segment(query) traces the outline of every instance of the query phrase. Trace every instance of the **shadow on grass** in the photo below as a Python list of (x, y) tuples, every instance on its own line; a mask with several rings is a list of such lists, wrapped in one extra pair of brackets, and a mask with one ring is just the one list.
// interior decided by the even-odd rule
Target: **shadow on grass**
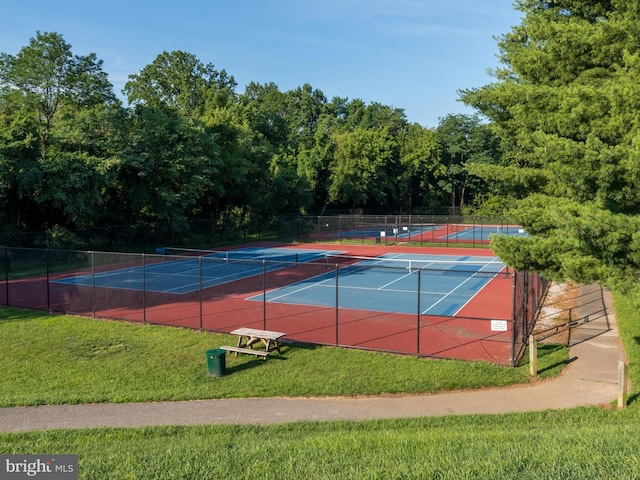
[[(546, 356), (555, 355), (562, 350), (566, 350), (566, 346), (559, 344), (545, 344), (538, 347), (537, 355), (539, 360), (542, 359)], [(538, 374), (542, 373), (556, 369), (560, 367), (564, 367), (577, 360), (577, 357), (573, 357), (571, 358), (562, 360), (554, 363), (543, 368), (538, 369)]]
[(636, 393), (629, 395), (629, 397), (627, 399), (627, 406), (629, 406), (632, 404), (636, 403), (640, 398), (640, 393)]
[(47, 312), (43, 311), (25, 310), (18, 309), (14, 307), (9, 307), (5, 308), (3, 306), (0, 310), (0, 323), (19, 322), (39, 320), (33, 316), (40, 314), (47, 315)]
[(281, 352), (274, 351), (266, 359), (255, 357), (249, 354), (237, 354), (237, 358), (233, 352), (226, 353), (233, 356), (241, 361), (242, 359), (246, 360), (232, 366), (226, 366), (225, 371), (226, 375), (228, 375), (254, 368), (258, 368), (270, 362), (280, 362), (288, 360), (286, 355), (289, 350), (293, 348), (308, 350), (314, 350), (322, 347), (317, 345), (297, 344), (294, 345), (291, 341), (285, 345), (281, 345)]

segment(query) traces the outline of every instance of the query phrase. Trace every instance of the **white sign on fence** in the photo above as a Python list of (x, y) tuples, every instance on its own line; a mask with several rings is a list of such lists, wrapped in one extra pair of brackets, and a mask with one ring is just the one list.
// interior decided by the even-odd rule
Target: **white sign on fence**
[(508, 329), (508, 325), (507, 321), (503, 320), (491, 320), (491, 331), (507, 331)]

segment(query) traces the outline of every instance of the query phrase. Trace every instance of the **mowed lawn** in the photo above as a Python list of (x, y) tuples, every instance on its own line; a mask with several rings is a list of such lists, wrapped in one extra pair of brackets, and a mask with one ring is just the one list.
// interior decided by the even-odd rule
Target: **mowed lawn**
[[(29, 312), (11, 309), (0, 309), (0, 362), (4, 374), (0, 376), (0, 407), (23, 405), (153, 401), (245, 397), (290, 396), (340, 396), (438, 392), (437, 391), (508, 386), (529, 381), (527, 365), (514, 368), (480, 362), (443, 361), (374, 352), (296, 344), (282, 346), (282, 354), (275, 353), (266, 361), (245, 355), (226, 355), (227, 373), (223, 378), (207, 376), (206, 351), (236, 341), (235, 337), (186, 329)], [(559, 374), (567, 357), (567, 349), (560, 346), (548, 346), (541, 349), (539, 357), (540, 379)]]
[[(304, 422), (272, 426), (216, 426), (62, 430), (0, 435), (0, 453), (70, 453), (79, 455), (79, 479), (194, 479), (230, 476), (237, 478), (436, 478), (440, 479), (485, 478), (553, 479), (558, 478), (640, 478), (640, 417), (634, 403), (624, 411), (597, 407), (524, 414), (443, 417), (359, 422)], [(0, 359), (5, 374), (0, 382), (2, 406), (53, 403), (107, 402), (284, 395), (295, 396), (350, 395), (386, 393), (412, 393), (508, 385), (528, 381), (526, 365), (514, 369), (481, 363), (429, 360), (403, 356), (299, 345), (286, 346), (282, 353), (265, 362), (244, 356), (228, 357), (229, 374), (223, 378), (207, 377), (205, 351), (231, 341), (231, 337), (180, 329), (137, 325), (65, 316), (54, 316), (0, 309)], [(551, 345), (539, 353), (540, 378), (557, 375), (567, 357), (566, 348)], [(621, 330), (623, 338), (635, 338), (633, 329)], [(636, 374), (634, 356), (629, 355), (632, 379)], [(632, 305), (626, 314), (636, 315)]]

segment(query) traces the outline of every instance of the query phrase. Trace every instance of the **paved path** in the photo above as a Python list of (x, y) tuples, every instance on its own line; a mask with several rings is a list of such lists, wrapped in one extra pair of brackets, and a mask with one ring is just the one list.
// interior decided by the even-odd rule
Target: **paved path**
[[(230, 424), (269, 424), (298, 421), (355, 420), (467, 414), (496, 414), (512, 412), (570, 408), (575, 406), (606, 404), (616, 400), (618, 363), (624, 356), (618, 334), (610, 293), (605, 291), (604, 301), (606, 313), (594, 313), (592, 321), (581, 326), (572, 333), (571, 363), (560, 377), (530, 385), (475, 391), (451, 392), (428, 395), (349, 398), (261, 398), (142, 403), (72, 405), (0, 408), (0, 431), (9, 432), (65, 428), (108, 427), (129, 427), (165, 425)], [(579, 315), (602, 311), (602, 302), (590, 302)], [(589, 291), (600, 287), (584, 287), (586, 299)]]

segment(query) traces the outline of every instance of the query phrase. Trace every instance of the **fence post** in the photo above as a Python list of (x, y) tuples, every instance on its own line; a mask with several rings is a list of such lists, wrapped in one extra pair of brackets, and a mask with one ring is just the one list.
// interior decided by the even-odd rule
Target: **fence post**
[(619, 410), (625, 407), (627, 403), (627, 366), (624, 361), (620, 360), (618, 366), (618, 397), (617, 404)]
[(418, 269), (418, 277), (417, 300), (417, 355), (420, 355), (420, 329), (421, 307), (421, 271), (422, 270)]
[(204, 330), (203, 329), (203, 285), (202, 262), (202, 257), (200, 254), (198, 258), (199, 260), (199, 313), (200, 331)]
[(266, 301), (267, 303), (266, 296), (267, 285), (266, 274), (266, 260), (263, 259), (262, 264), (263, 262), (263, 270), (262, 274), (263, 278), (263, 329), (266, 330), (267, 328), (267, 316)]
[(142, 295), (143, 317), (143, 324), (146, 324), (146, 291), (145, 258), (145, 254), (143, 253), (141, 254), (142, 272)]
[(530, 370), (530, 374), (533, 378), (537, 376), (537, 342), (534, 336), (530, 334), (529, 339), (529, 348)]
[(518, 330), (519, 328), (517, 314), (517, 283), (519, 276), (519, 272), (515, 272), (512, 282), (512, 327), (511, 350), (511, 362), (514, 367), (516, 363), (516, 342), (518, 335)]
[(51, 313), (51, 303), (50, 280), (51, 264), (50, 253), (50, 249), (47, 248), (45, 252), (46, 258), (46, 281), (47, 303), (47, 309), (48, 313)]
[(6, 302), (6, 306), (9, 307), (10, 306), (9, 299), (9, 252), (7, 247), (6, 247), (2, 250), (4, 250), (4, 254), (5, 278), (5, 288)]
[(335, 303), (335, 343), (337, 347), (339, 344), (339, 290), (338, 285), (339, 271), (339, 267), (337, 262), (335, 266), (336, 272), (336, 280)]
[(96, 297), (95, 274), (95, 263), (94, 254), (94, 250), (90, 251), (91, 261), (91, 274), (92, 290), (92, 310), (93, 316), (95, 319), (96, 315)]

